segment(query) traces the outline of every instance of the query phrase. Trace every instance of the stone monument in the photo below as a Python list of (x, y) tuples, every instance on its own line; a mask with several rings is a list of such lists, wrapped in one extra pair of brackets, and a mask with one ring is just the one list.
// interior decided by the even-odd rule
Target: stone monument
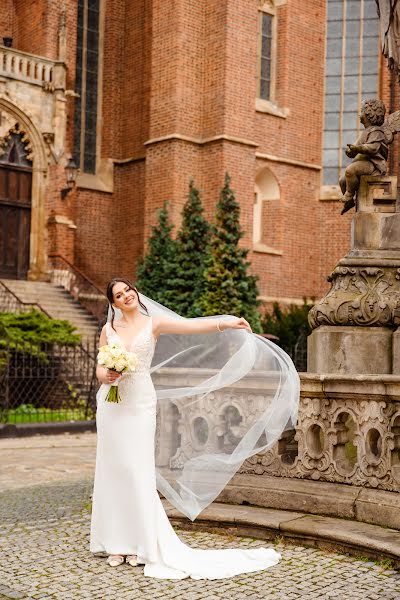
[[(400, 321), (400, 206), (397, 189), (397, 177), (386, 175), (387, 148), (399, 126), (399, 112), (391, 114), (383, 123), (384, 107), (382, 101), (368, 100), (363, 104), (360, 120), (364, 125), (363, 140), (358, 139), (355, 145), (348, 145), (348, 154), (355, 158), (340, 181), (344, 197), (344, 212), (355, 205), (356, 211), (352, 221), (351, 238), (351, 248), (348, 254), (340, 260), (328, 279), (331, 283), (331, 290), (310, 310), (309, 319), (313, 331), (308, 340), (308, 371), (318, 373), (367, 374), (400, 374)], [(373, 121), (377, 113), (381, 119)]]

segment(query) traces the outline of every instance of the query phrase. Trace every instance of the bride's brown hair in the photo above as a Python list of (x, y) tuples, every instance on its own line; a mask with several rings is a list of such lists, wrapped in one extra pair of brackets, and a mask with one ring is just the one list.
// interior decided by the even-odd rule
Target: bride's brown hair
[(111, 326), (114, 330), (114, 325), (115, 311), (113, 305), (114, 300), (113, 293), (113, 287), (118, 283), (125, 283), (131, 289), (136, 293), (140, 307), (145, 310), (148, 315), (148, 310), (146, 306), (141, 302), (138, 290), (135, 287), (128, 279), (122, 277), (120, 278), (114, 278), (108, 283), (106, 291), (106, 295), (109, 302), (112, 313)]

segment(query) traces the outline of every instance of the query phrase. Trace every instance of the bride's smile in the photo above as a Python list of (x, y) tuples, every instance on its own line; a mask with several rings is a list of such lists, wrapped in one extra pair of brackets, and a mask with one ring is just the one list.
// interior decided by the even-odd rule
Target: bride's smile
[(137, 295), (135, 291), (124, 283), (117, 283), (114, 287), (114, 306), (122, 310), (128, 307), (131, 309), (133, 308), (137, 308), (138, 302)]

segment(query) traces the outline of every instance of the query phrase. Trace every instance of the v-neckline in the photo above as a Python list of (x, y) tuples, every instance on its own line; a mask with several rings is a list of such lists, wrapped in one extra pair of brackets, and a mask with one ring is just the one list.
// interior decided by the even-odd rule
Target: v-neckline
[[(128, 352), (130, 351), (133, 345), (133, 344), (143, 332), (149, 324), (147, 322), (134, 337), (127, 346), (120, 334), (114, 330), (116, 335), (120, 340), (125, 351)], [(147, 317), (148, 321), (152, 322), (151, 321), (151, 317)]]

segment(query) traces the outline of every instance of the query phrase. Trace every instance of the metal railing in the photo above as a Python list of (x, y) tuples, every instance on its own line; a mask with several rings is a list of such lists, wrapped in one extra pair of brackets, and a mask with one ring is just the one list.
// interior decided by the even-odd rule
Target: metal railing
[(107, 299), (103, 291), (78, 268), (61, 255), (57, 254), (49, 254), (49, 260), (52, 271), (51, 276), (51, 282), (56, 285), (61, 286), (68, 291), (70, 295), (82, 305), (97, 320), (99, 327), (103, 325), (106, 320), (108, 304)]
[[(69, 345), (44, 343), (32, 344), (12, 341), (3, 325), (0, 329), (0, 423), (16, 423), (85, 420), (94, 418), (97, 383), (95, 373), (96, 367), (97, 335), (73, 346)], [(23, 301), (0, 280), (0, 312), (25, 313), (35, 309), (52, 318), (38, 303), (29, 303)]]
[(34, 309), (38, 310), (43, 313), (50, 318), (51, 318), (49, 314), (38, 303), (26, 302), (21, 300), (4, 282), (0, 280), (0, 312), (28, 312)]
[(16, 343), (4, 336), (4, 332), (0, 331), (0, 423), (9, 424), (85, 420), (94, 420), (96, 387), (95, 370), (96, 363), (93, 358), (95, 350), (93, 343), (87, 343), (74, 346), (44, 343), (38, 344)]

